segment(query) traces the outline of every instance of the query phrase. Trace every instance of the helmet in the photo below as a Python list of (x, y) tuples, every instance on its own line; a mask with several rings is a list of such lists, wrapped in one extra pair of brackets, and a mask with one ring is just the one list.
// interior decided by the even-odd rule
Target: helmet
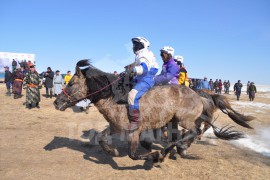
[(147, 48), (150, 46), (150, 43), (146, 38), (142, 37), (135, 37), (137, 38), (132, 38), (133, 47), (133, 51), (136, 52), (142, 49)]
[(174, 54), (174, 49), (172, 47), (168, 46), (165, 46), (159, 51), (164, 52), (171, 55), (172, 57)]
[(174, 59), (176, 62), (181, 62), (182, 64), (184, 59), (183, 56), (177, 55), (176, 55), (175, 54)]

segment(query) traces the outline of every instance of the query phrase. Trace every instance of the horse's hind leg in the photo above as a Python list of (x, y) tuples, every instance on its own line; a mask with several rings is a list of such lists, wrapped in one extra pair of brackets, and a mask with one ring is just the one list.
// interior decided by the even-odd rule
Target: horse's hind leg
[(113, 147), (108, 144), (108, 138), (107, 138), (110, 133), (110, 126), (108, 127), (104, 130), (101, 132), (101, 136), (99, 138), (99, 143), (102, 148), (106, 153), (111, 155), (114, 156), (119, 156), (119, 153), (116, 148)]
[(197, 138), (197, 140), (201, 140), (201, 139), (203, 135), (211, 126), (206, 122), (204, 122), (204, 126), (201, 133)]

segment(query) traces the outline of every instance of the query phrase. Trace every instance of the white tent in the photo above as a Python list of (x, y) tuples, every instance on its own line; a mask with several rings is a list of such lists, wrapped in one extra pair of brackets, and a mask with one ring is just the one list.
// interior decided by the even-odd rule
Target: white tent
[(17, 62), (20, 62), (26, 60), (27, 62), (30, 61), (35, 64), (35, 54), (21, 53), (5, 52), (0, 52), (0, 72), (4, 72), (4, 68), (5, 66), (9, 66), (11, 69), (11, 65), (14, 58)]

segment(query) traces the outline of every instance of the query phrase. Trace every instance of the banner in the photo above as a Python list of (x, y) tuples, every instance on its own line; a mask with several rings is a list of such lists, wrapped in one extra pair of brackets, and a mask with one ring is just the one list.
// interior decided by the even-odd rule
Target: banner
[(16, 62), (17, 60), (17, 64), (18, 64), (23, 61), (25, 60), (26, 62), (31, 61), (34, 65), (35, 63), (35, 54), (21, 53), (4, 52), (0, 52), (0, 73), (2, 73), (4, 72), (4, 68), (5, 66), (9, 66), (10, 70), (12, 66), (12, 62), (14, 58), (15, 60)]

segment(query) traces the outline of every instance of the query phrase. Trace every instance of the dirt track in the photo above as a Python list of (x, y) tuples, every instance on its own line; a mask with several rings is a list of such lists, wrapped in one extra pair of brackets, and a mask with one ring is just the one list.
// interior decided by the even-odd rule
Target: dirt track
[[(40, 104), (42, 109), (37, 109), (27, 110), (23, 105), (25, 97), (15, 100), (4, 95), (5, 91), (4, 85), (0, 84), (1, 125), (0, 128), (0, 175), (1, 179), (97, 179), (207, 179), (270, 179), (270, 157), (266, 157), (247, 149), (234, 146), (230, 143), (217, 139), (212, 135), (207, 135), (203, 137), (202, 141), (192, 145), (188, 152), (192, 158), (188, 159), (183, 159), (176, 156), (174, 151), (160, 166), (160, 168), (152, 167), (150, 162), (138, 161), (131, 160), (127, 155), (127, 142), (121, 142), (115, 139), (121, 157), (112, 157), (105, 154), (98, 145), (89, 145), (86, 140), (81, 138), (82, 132), (91, 129), (102, 130), (108, 124), (95, 107), (91, 107), (88, 115), (83, 112), (79, 112), (76, 108), (70, 108), (63, 112), (55, 110), (52, 104), (54, 99), (47, 99), (43, 97)], [(269, 114), (270, 116), (270, 109), (260, 109), (246, 107), (243, 109), (237, 109), (241, 112), (250, 113), (258, 118), (250, 124), (255, 127), (267, 126), (270, 127)], [(238, 130), (244, 131), (248, 134), (253, 134), (254, 130), (246, 130), (236, 125), (220, 112), (218, 112), (214, 115), (219, 115), (217, 122), (218, 125), (227, 124), (229, 123), (236, 126)], [(270, 99), (259, 97), (254, 100), (266, 104), (270, 104)], [(243, 94), (240, 101), (248, 101), (248, 96)], [(234, 102), (235, 96), (231, 95), (226, 95)], [(160, 150), (160, 146), (155, 144), (154, 149)], [(41, 93), (44, 94), (44, 88)]]

